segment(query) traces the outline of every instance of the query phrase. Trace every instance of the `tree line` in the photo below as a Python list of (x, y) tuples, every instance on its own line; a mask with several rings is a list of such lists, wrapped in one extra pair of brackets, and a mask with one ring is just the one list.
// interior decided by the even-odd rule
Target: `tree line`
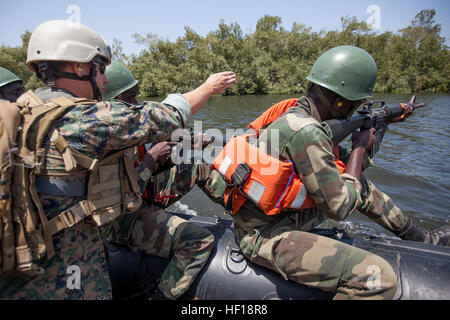
[[(449, 92), (450, 73), (450, 59), (449, 48), (445, 43), (445, 38), (440, 35), (441, 26), (433, 20), (436, 13), (434, 9), (420, 11), (408, 26), (395, 32), (376, 33), (364, 22), (348, 17), (341, 18), (341, 30), (313, 32), (311, 28), (295, 22), (290, 30), (283, 29), (281, 17), (267, 15), (259, 19), (253, 33), (245, 35), (238, 23), (226, 24), (222, 21), (218, 24), (218, 28), (203, 37), (190, 28), (185, 26), (185, 34), (173, 42), (161, 39), (156, 35), (149, 33), (145, 35), (133, 34), (134, 41), (146, 47), (138, 54), (124, 55), (121, 40), (114, 39), (112, 46), (113, 57), (125, 63), (139, 81), (139, 98), (162, 96), (172, 92), (186, 92), (193, 89), (205, 80), (209, 74), (226, 70), (232, 70), (237, 74), (238, 80), (234, 86), (226, 90), (225, 95), (272, 94), (300, 94), (305, 92), (307, 84), (306, 78), (315, 60), (325, 51), (338, 45), (353, 45), (364, 49), (372, 55), (378, 66), (377, 82), (374, 91), (378, 93), (415, 93), (434, 92), (445, 93)], [(13, 48), (4, 46), (0, 46), (0, 65), (9, 69), (25, 80), (27, 89), (40, 86), (39, 82), (25, 66), (27, 45), (30, 35), (28, 31), (22, 37), (23, 43), (21, 47)]]

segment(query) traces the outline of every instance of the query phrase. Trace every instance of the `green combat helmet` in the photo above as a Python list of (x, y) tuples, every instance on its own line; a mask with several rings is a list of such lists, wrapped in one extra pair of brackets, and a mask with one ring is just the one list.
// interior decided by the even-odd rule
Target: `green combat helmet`
[(311, 69), (310, 73), (306, 79), (312, 82), (328, 89), (334, 92), (344, 98), (351, 101), (364, 100), (373, 97), (373, 90), (376, 80), (377, 67), (373, 58), (364, 50), (353, 46), (338, 46), (327, 51), (318, 58)]
[(19, 96), (21, 96), (24, 92), (23, 81), (13, 73), (6, 68), (0, 67), (0, 99), (7, 100), (11, 102), (15, 102)]
[(105, 74), (108, 80), (108, 82), (105, 86), (104, 90), (102, 94), (104, 100), (109, 100), (115, 98), (124, 92), (132, 88), (138, 84), (138, 81), (134, 77), (130, 71), (121, 63), (115, 60), (112, 60), (110, 65), (106, 69)]
[(17, 82), (16, 81), (23, 83), (23, 81), (13, 73), (7, 69), (2, 67), (0, 67), (0, 87), (2, 87), (13, 82)]

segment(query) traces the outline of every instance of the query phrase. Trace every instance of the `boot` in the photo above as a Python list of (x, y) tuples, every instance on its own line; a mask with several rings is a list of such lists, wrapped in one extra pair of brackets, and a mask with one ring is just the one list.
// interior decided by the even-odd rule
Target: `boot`
[(150, 299), (150, 300), (154, 301), (158, 301), (171, 300), (165, 296), (159, 289), (160, 288), (158, 288)]
[(431, 243), (439, 245), (450, 246), (450, 225), (448, 224), (436, 229), (435, 229), (430, 232), (431, 239)]
[(409, 218), (404, 227), (394, 232), (397, 236), (404, 240), (416, 241), (431, 244), (437, 245), (450, 246), (450, 225), (445, 225), (441, 227), (430, 232), (425, 230), (417, 225)]

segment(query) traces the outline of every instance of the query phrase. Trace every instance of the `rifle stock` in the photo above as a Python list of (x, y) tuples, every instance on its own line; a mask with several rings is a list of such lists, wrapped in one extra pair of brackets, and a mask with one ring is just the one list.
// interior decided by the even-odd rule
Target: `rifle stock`
[[(381, 134), (385, 121), (399, 116), (403, 114), (403, 109), (400, 105), (390, 106), (385, 106), (385, 102), (381, 100), (376, 101), (370, 101), (359, 111), (349, 119), (345, 118), (333, 119), (322, 122), (323, 125), (328, 127), (332, 134), (332, 141), (334, 145), (336, 145), (343, 141), (348, 135), (359, 129), (368, 129), (372, 127), (376, 128), (377, 140), (370, 155), (372, 157), (378, 150), (382, 135)], [(416, 96), (412, 96), (408, 105), (418, 108), (427, 106), (423, 103), (415, 105)], [(381, 108), (371, 108), (375, 104), (381, 104)]]
[(352, 133), (356, 130), (364, 127), (368, 119), (367, 115), (358, 114), (353, 116), (348, 120), (346, 119), (334, 119), (328, 120), (323, 122), (330, 130), (332, 134), (332, 141), (334, 145), (336, 145), (343, 141), (348, 135)]

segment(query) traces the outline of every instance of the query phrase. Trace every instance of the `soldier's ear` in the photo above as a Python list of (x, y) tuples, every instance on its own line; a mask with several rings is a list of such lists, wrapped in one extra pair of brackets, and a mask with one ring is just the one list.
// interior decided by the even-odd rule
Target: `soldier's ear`
[(72, 63), (74, 69), (74, 73), (78, 74), (77, 75), (77, 76), (82, 77), (83, 73), (82, 74), (83, 70), (83, 69), (80, 63)]
[(331, 107), (335, 110), (342, 110), (343, 106), (344, 106), (344, 102), (342, 98), (343, 97), (337, 96), (333, 101)]
[(75, 73), (78, 77), (82, 77), (84, 74), (84, 69), (85, 69), (83, 64), (75, 62), (69, 62), (68, 65), (69, 65), (70, 73)]

